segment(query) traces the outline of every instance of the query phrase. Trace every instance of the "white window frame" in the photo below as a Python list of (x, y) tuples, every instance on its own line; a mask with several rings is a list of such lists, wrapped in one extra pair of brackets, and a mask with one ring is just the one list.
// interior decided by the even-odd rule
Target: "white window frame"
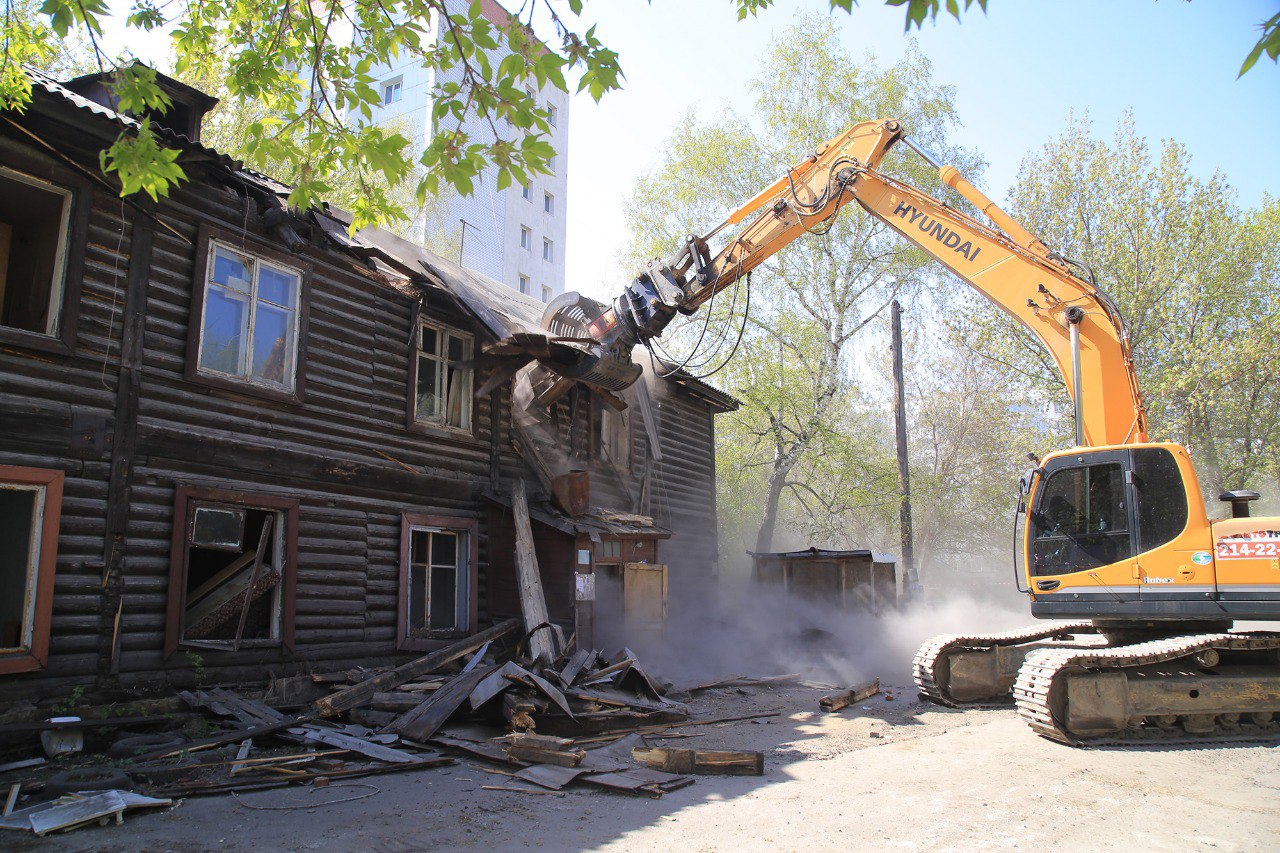
[[(414, 350), (414, 367), (409, 391), (411, 415), (415, 424), (432, 426), (470, 434), (473, 421), (475, 368), (471, 367), (463, 369), (464, 379), (461, 393), (460, 424), (449, 424), (447, 394), (443, 393), (446, 385), (449, 345), (450, 339), (456, 338), (464, 343), (463, 360), (469, 361), (474, 358), (474, 337), (467, 333), (457, 331), (446, 326), (425, 320), (420, 320), (417, 331)], [(436, 370), (437, 410), (425, 415), (418, 413), (418, 389), (420, 372), (424, 369), (424, 362), (430, 363), (430, 369)], [(425, 352), (421, 347), (423, 329), (432, 329), (436, 334), (436, 351), (429, 353)]]
[[(73, 197), (70, 190), (15, 170), (0, 166), (0, 176), (62, 198), (62, 206), (59, 224), (59, 238), (52, 271), (46, 322), (44, 331), (19, 330), (54, 338), (59, 335), (64, 303), (66, 269), (70, 229), (70, 219)], [(2, 260), (7, 266), (9, 253), (15, 250), (10, 244)], [(8, 329), (17, 329), (17, 327), (3, 326)]]
[(529, 276), (519, 274), (518, 278), (519, 282), (519, 292), (528, 295), (530, 291), (531, 280)]
[[(414, 640), (429, 639), (432, 633), (451, 635), (470, 632), (470, 594), (471, 538), (469, 530), (450, 528), (432, 525), (410, 524), (407, 560), (407, 572), (404, 594), (407, 598), (412, 592), (413, 567), (420, 565), (425, 568), (423, 585), (425, 594), (424, 613), (427, 629), (426, 637), (414, 637), (406, 614), (405, 635), (401, 640)], [(454, 607), (454, 625), (446, 628), (431, 628), (430, 594), (432, 586), (432, 573), (438, 568), (448, 568), (454, 572), (455, 582)], [(433, 544), (429, 539), (426, 546), (426, 564), (413, 563), (413, 540), (415, 535), (424, 533), (429, 535), (446, 534), (454, 536), (457, 544), (453, 566), (436, 565), (432, 560)]]
[(521, 192), (523, 200), (530, 200), (531, 196), (530, 188), (528, 184), (523, 184), (521, 187)]
[[(399, 102), (403, 99), (403, 77), (398, 77), (387, 81), (382, 84), (382, 106), (386, 107)], [(393, 94), (395, 97), (388, 97)]]
[(557, 125), (557, 109), (554, 105), (548, 104), (547, 108), (548, 110), (548, 123), (553, 127)]
[(552, 193), (548, 192), (544, 192), (544, 212), (548, 214), (554, 214), (554, 197)]
[(527, 251), (531, 252), (532, 240), (532, 230), (526, 226), (521, 226), (520, 231), (520, 246)]
[[(211, 239), (209, 247), (201, 297), (201, 323), (197, 339), (196, 374), (213, 376), (292, 393), (296, 387), (302, 306), (303, 271), (261, 257), (220, 240)], [(206, 366), (203, 362), (205, 331), (208, 320), (208, 298), (212, 289), (217, 288), (223, 292), (233, 292), (230, 288), (212, 281), (219, 247), (249, 261), (251, 278), (247, 298), (247, 316), (237, 372), (229, 373)], [(284, 381), (280, 382), (252, 377), (252, 356), (257, 317), (256, 306), (261, 301), (291, 313), (292, 324), (291, 345), (286, 355)], [(293, 308), (258, 298), (260, 270), (263, 266), (294, 278)]]
[(554, 262), (554, 242), (549, 238), (543, 238), (543, 246), (542, 259), (547, 262)]
[(552, 288), (547, 285), (542, 285), (541, 290), (541, 295), (543, 303), (550, 303), (552, 296)]

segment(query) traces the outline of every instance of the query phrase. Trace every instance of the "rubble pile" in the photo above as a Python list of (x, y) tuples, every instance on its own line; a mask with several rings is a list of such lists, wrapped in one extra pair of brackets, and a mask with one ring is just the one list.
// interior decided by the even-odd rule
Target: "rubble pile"
[(529, 643), (532, 633), (556, 634), (545, 624), (520, 637), (521, 621), (513, 618), (394, 668), (353, 670), (282, 678), (255, 692), (216, 688), (178, 692), (184, 712), (142, 717), (83, 719), (68, 717), (0, 729), (9, 742), (8, 755), (34, 752), (37, 733), (91, 730), (90, 752), (65, 748), (55, 758), (25, 758), (0, 766), (0, 795), (9, 790), (0, 828), (44, 833), (121, 820), (125, 810), (169, 805), (176, 798), (307, 785), (318, 787), (367, 776), (418, 771), (455, 763), (456, 756), (480, 760), (488, 773), (537, 787), (484, 786), (493, 790), (557, 791), (571, 784), (655, 797), (693, 783), (692, 773), (762, 774), (761, 754), (652, 749), (643, 736), (677, 727), (731, 721), (690, 719), (689, 707), (669, 697), (669, 687), (644, 669), (634, 652), (625, 649), (608, 659), (597, 650)]

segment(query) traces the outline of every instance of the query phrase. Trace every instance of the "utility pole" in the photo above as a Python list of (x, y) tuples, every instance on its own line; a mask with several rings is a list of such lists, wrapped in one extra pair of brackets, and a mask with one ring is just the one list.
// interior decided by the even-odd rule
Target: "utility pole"
[(895, 403), (896, 445), (899, 480), (900, 504), (900, 532), (904, 577), (904, 598), (909, 601), (920, 593), (920, 586), (914, 555), (907, 442), (907, 427), (903, 370), (903, 352), (901, 316), (904, 310), (895, 298), (891, 306), (892, 327), (893, 382)]

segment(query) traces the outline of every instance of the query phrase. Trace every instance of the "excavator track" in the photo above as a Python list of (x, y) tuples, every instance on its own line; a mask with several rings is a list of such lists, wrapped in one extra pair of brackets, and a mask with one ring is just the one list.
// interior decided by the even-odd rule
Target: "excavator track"
[(1091, 623), (1073, 623), (1063, 625), (1043, 626), (986, 634), (947, 634), (935, 636), (920, 646), (913, 659), (913, 675), (919, 694), (930, 701), (949, 707), (995, 705), (1005, 703), (995, 699), (976, 701), (958, 699), (952, 695), (947, 685), (948, 679), (940, 673), (951, 653), (958, 650), (1012, 647), (1080, 634), (1095, 634), (1096, 630)]
[[(1013, 693), (1019, 715), (1041, 736), (1073, 746), (1127, 744), (1155, 741), (1186, 743), (1280, 739), (1280, 665), (1276, 665), (1276, 650), (1280, 650), (1280, 634), (1259, 632), (1205, 634), (1171, 637), (1114, 647), (1038, 649), (1028, 654), (1018, 674)], [(1198, 684), (1212, 685), (1219, 674), (1214, 665), (1223, 656), (1251, 652), (1253, 659), (1270, 657), (1272, 663), (1247, 669), (1259, 679), (1251, 689), (1252, 707), (1234, 712), (1186, 713), (1186, 700), (1164, 709), (1144, 708), (1145, 713), (1135, 716), (1130, 714), (1123, 728), (1100, 734), (1081, 733), (1070, 728), (1068, 679), (1073, 675), (1133, 678), (1138, 683), (1160, 677), (1159, 665), (1184, 664), (1188, 671), (1194, 669)], [(1255, 697), (1260, 694), (1271, 696), (1259, 706)], [(1264, 706), (1273, 700), (1276, 711), (1267, 711)], [(1195, 698), (1200, 692), (1194, 689), (1187, 694)]]

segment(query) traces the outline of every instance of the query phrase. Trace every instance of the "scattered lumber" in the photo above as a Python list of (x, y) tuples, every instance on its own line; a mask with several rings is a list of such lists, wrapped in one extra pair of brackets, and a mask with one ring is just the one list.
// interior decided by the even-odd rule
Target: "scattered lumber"
[(635, 759), (654, 769), (677, 774), (736, 775), (762, 776), (764, 772), (764, 758), (762, 752), (718, 751), (710, 750), (676, 749), (653, 747), (634, 747), (631, 753)]
[(562, 738), (523, 733), (508, 735), (506, 751), (508, 756), (517, 760), (537, 764), (547, 764), (569, 768), (574, 768), (581, 764), (586, 754), (584, 750), (573, 750), (573, 741)]
[(315, 704), (316, 713), (325, 718), (361, 705), (372, 699), (374, 694), (391, 689), (420, 676), (431, 673), (495, 640), (502, 638), (519, 629), (520, 623), (518, 619), (509, 619), (475, 635), (457, 641), (432, 653), (373, 677), (319, 700)]
[(825, 711), (832, 712), (838, 711), (854, 703), (862, 701), (878, 693), (880, 689), (879, 678), (855, 686), (846, 691), (821, 697), (819, 701), (820, 708)]
[(422, 701), (415, 708), (403, 713), (382, 730), (421, 741), (427, 741), (468, 698), (479, 683), (491, 675), (495, 667), (481, 667), (461, 674)]

